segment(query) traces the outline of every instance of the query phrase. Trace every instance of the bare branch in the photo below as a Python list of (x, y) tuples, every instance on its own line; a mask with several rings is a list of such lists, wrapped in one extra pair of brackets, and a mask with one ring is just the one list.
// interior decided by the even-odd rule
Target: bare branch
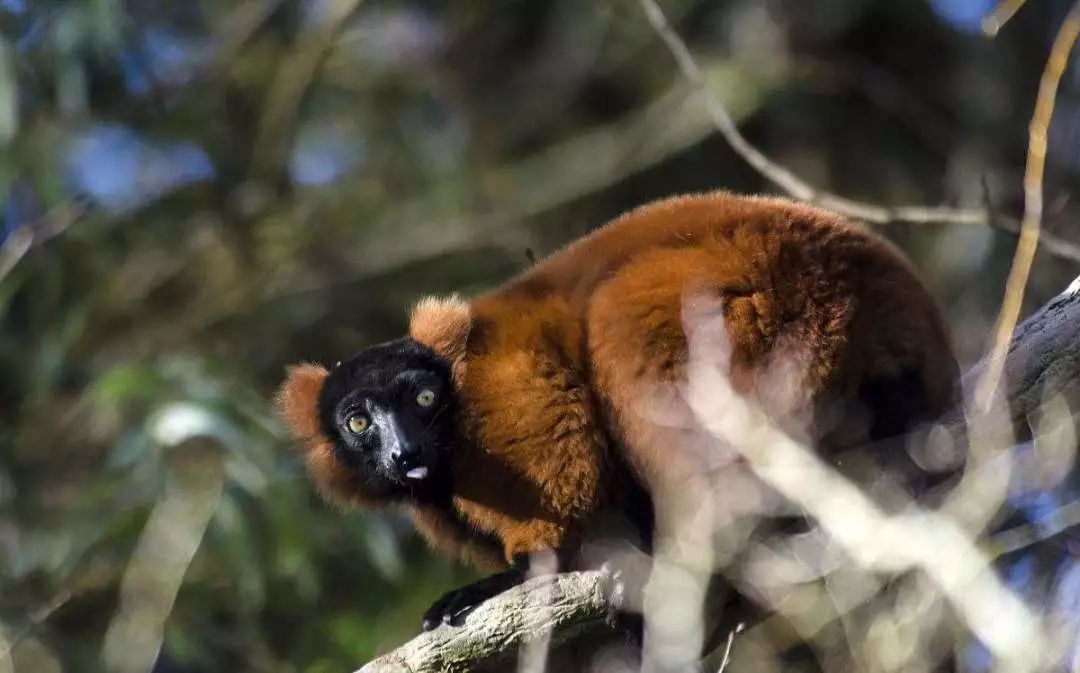
[[(1012, 420), (1020, 420), (1036, 411), (1042, 401), (1062, 392), (1080, 382), (1080, 277), (1077, 277), (1068, 288), (1019, 325), (1015, 330), (1003, 368), (1006, 385), (1005, 397), (1008, 399)], [(972, 367), (964, 378), (965, 389), (981, 378), (989, 361), (985, 360)]]
[[(671, 26), (662, 10), (655, 0), (638, 0), (650, 23), (672, 53), (685, 79), (702, 97), (713, 124), (735, 152), (764, 177), (791, 197), (829, 209), (849, 217), (876, 224), (899, 223), (923, 224), (930, 223), (968, 224), (991, 226), (1015, 233), (1021, 229), (1013, 219), (998, 216), (986, 208), (957, 208), (926, 206), (891, 206), (852, 199), (817, 189), (800, 178), (784, 166), (774, 161), (750, 143), (741, 133), (722, 102), (709, 85), (686, 44)], [(1080, 246), (1062, 238), (1044, 233), (1043, 237), (1051, 253), (1080, 262)]]
[(1011, 553), (1029, 547), (1054, 536), (1066, 530), (1080, 525), (1080, 501), (1074, 501), (1053, 512), (1044, 519), (1036, 523), (1031, 523), (1020, 525), (995, 535), (989, 546), (988, 553), (996, 557)]
[(73, 200), (50, 210), (39, 218), (21, 225), (12, 232), (0, 247), (0, 282), (2, 282), (32, 248), (60, 235), (78, 221), (86, 213), (86, 206), (79, 201)]
[(850, 217), (875, 223), (904, 222), (922, 223), (931, 222), (952, 222), (970, 224), (986, 224), (989, 220), (989, 213), (983, 209), (959, 209), (913, 206), (890, 207), (851, 199), (816, 189), (782, 165), (772, 160), (754, 146), (742, 135), (726, 110), (724, 105), (708, 86), (686, 44), (672, 28), (662, 10), (655, 0), (638, 0), (650, 23), (670, 50), (687, 81), (702, 94), (708, 111), (717, 129), (733, 149), (757, 171), (793, 198), (822, 206)]
[(548, 637), (552, 647), (582, 636), (609, 632), (607, 603), (602, 590), (603, 571), (586, 571), (537, 577), (486, 602), (471, 613), (462, 627), (443, 626), (415, 638), (401, 647), (365, 665), (356, 673), (435, 673), (474, 670), (482, 664), (492, 664), (514, 655), (522, 645)]
[(1025, 3), (1027, 0), (1001, 0), (991, 13), (985, 17), (982, 22), (982, 28), (985, 33), (990, 36), (995, 36)]

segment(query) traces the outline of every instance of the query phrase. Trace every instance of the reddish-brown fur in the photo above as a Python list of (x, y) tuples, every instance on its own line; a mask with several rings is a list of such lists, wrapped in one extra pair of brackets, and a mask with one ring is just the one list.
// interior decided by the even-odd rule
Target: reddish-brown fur
[[(469, 527), (501, 540), (504, 556), (547, 549), (573, 549), (585, 525), (601, 508), (622, 506), (629, 467), (651, 493), (679, 477), (679, 441), (641, 412), (652, 395), (684, 380), (687, 358), (684, 304), (700, 300), (720, 305), (729, 333), (731, 378), (737, 390), (754, 396), (756, 378), (775, 354), (791, 355), (805, 372), (796, 407), (816, 414), (834, 401), (856, 396), (865, 384), (914, 373), (927, 415), (941, 413), (952, 403), (958, 372), (935, 303), (894, 248), (866, 230), (824, 211), (785, 200), (715, 193), (669, 199), (637, 208), (544, 260), (520, 276), (468, 303), (455, 299), (422, 302), (413, 312), (409, 334), (449, 358), (460, 397), (460, 440), (454, 451), (454, 512), (417, 511), (417, 525), (436, 546), (490, 561), (490, 555), (473, 553)], [(294, 369), (280, 396), (284, 413), (297, 435), (309, 438), (307, 464), (323, 490), (362, 504), (330, 457), (312, 419), (317, 371)], [(811, 426), (810, 432), (827, 445), (831, 428)]]

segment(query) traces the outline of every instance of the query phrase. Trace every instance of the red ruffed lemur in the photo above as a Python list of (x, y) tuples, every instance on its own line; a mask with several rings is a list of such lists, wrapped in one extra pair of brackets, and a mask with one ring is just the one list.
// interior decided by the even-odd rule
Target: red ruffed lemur
[[(587, 527), (604, 511), (620, 511), (644, 529), (652, 524), (650, 497), (677, 475), (680, 446), (642, 408), (652, 389), (685, 381), (689, 362), (684, 310), (696, 297), (712, 301), (723, 318), (729, 346), (723, 357), (735, 392), (755, 395), (755, 378), (781, 348), (804, 368), (795, 405), (804, 411), (810, 438), (823, 454), (905, 432), (942, 414), (953, 405), (959, 374), (936, 304), (893, 246), (858, 225), (823, 210), (780, 199), (715, 193), (665, 199), (633, 210), (537, 263), (504, 285), (472, 299), (423, 299), (412, 310), (409, 335), (365, 350), (330, 369), (308, 364), (291, 367), (277, 401), (294, 435), (304, 443), (307, 468), (321, 492), (333, 500), (363, 507), (397, 503), (409, 508), (418, 529), (434, 547), (480, 567), (504, 569), (489, 578), (443, 596), (424, 616), (425, 631), (444, 621), (454, 623), (473, 606), (523, 579), (530, 553), (554, 550), (563, 568), (573, 564)], [(837, 409), (859, 409), (860, 422), (846, 425), (837, 420)]]

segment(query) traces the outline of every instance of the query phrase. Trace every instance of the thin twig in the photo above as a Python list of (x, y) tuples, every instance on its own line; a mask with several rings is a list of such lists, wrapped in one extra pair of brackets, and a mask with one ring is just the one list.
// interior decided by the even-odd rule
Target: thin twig
[(1044, 541), (1080, 524), (1080, 499), (1061, 507), (1039, 521), (1022, 524), (997, 534), (989, 541), (987, 552), (991, 557), (995, 558), (1027, 548)]
[(672, 28), (662, 10), (655, 0), (638, 0), (650, 23), (671, 52), (685, 78), (702, 95), (709, 113), (717, 129), (736, 153), (767, 179), (793, 198), (822, 206), (853, 218), (876, 223), (903, 222), (917, 223), (944, 222), (972, 224), (988, 224), (991, 220), (990, 213), (984, 209), (956, 209), (945, 207), (901, 206), (893, 207), (851, 199), (816, 189), (782, 165), (772, 160), (750, 143), (740, 132), (722, 103), (709, 86), (686, 44)]
[(982, 30), (989, 36), (995, 36), (1026, 2), (1026, 0), (1001, 0), (995, 8), (982, 21)]
[(1042, 75), (1029, 130), (1029, 140), (1024, 181), (1024, 214), (1021, 224), (1019, 240), (1005, 288), (1005, 296), (995, 329), (994, 343), (984, 376), (980, 379), (976, 388), (974, 400), (977, 409), (986, 411), (998, 386), (1010, 340), (1018, 319), (1027, 282), (1038, 244), (1043, 213), (1043, 183), (1049, 131), (1059, 84), (1068, 63), (1069, 56), (1080, 32), (1080, 0), (1076, 1), (1059, 29)]
[[(702, 97), (713, 124), (735, 152), (763, 176), (791, 197), (821, 206), (853, 218), (877, 224), (898, 223), (924, 224), (929, 223), (947, 223), (991, 226), (1018, 234), (1022, 227), (1013, 218), (998, 216), (988, 208), (960, 208), (913, 206), (890, 206), (852, 199), (816, 189), (782, 165), (772, 160), (754, 146), (741, 134), (722, 101), (716, 96), (685, 43), (671, 26), (662, 10), (655, 0), (638, 0), (652, 26), (671, 52), (685, 78)], [(1080, 262), (1080, 245), (1043, 231), (1042, 240), (1047, 251), (1061, 257)]]
[[(1040, 233), (1040, 247), (1045, 251), (1058, 257), (1080, 263), (1080, 245), (1050, 232), (1043, 228)], [(998, 217), (993, 219), (992, 226), (1014, 234), (1019, 234), (1021, 230), (1021, 222), (1011, 217)]]
[(776, 164), (746, 140), (724, 107), (708, 85), (703, 73), (691, 54), (687, 46), (671, 27), (663, 11), (654, 0), (639, 0), (650, 23), (668, 47), (688, 82), (703, 95), (707, 109), (716, 127), (737, 153), (753, 167), (790, 195), (800, 200), (811, 201), (817, 196), (816, 191), (783, 166)]
[(87, 206), (80, 201), (72, 200), (50, 210), (39, 218), (27, 222), (17, 227), (0, 246), (0, 283), (4, 280), (31, 249), (63, 233), (80, 219), (86, 212)]
[(743, 632), (744, 626), (741, 622), (734, 629), (729, 632), (722, 659), (717, 669), (717, 673), (724, 673), (730, 661), (730, 657), (735, 637), (739, 633)]

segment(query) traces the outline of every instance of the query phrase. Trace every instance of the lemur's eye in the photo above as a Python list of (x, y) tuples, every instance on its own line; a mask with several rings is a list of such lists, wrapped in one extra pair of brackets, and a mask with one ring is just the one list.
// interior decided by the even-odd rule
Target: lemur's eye
[(371, 423), (369, 417), (364, 414), (355, 414), (349, 417), (346, 424), (350, 432), (357, 434), (360, 434), (369, 428)]
[(433, 390), (426, 388), (419, 392), (416, 398), (417, 404), (422, 407), (429, 407), (434, 404), (436, 396)]

